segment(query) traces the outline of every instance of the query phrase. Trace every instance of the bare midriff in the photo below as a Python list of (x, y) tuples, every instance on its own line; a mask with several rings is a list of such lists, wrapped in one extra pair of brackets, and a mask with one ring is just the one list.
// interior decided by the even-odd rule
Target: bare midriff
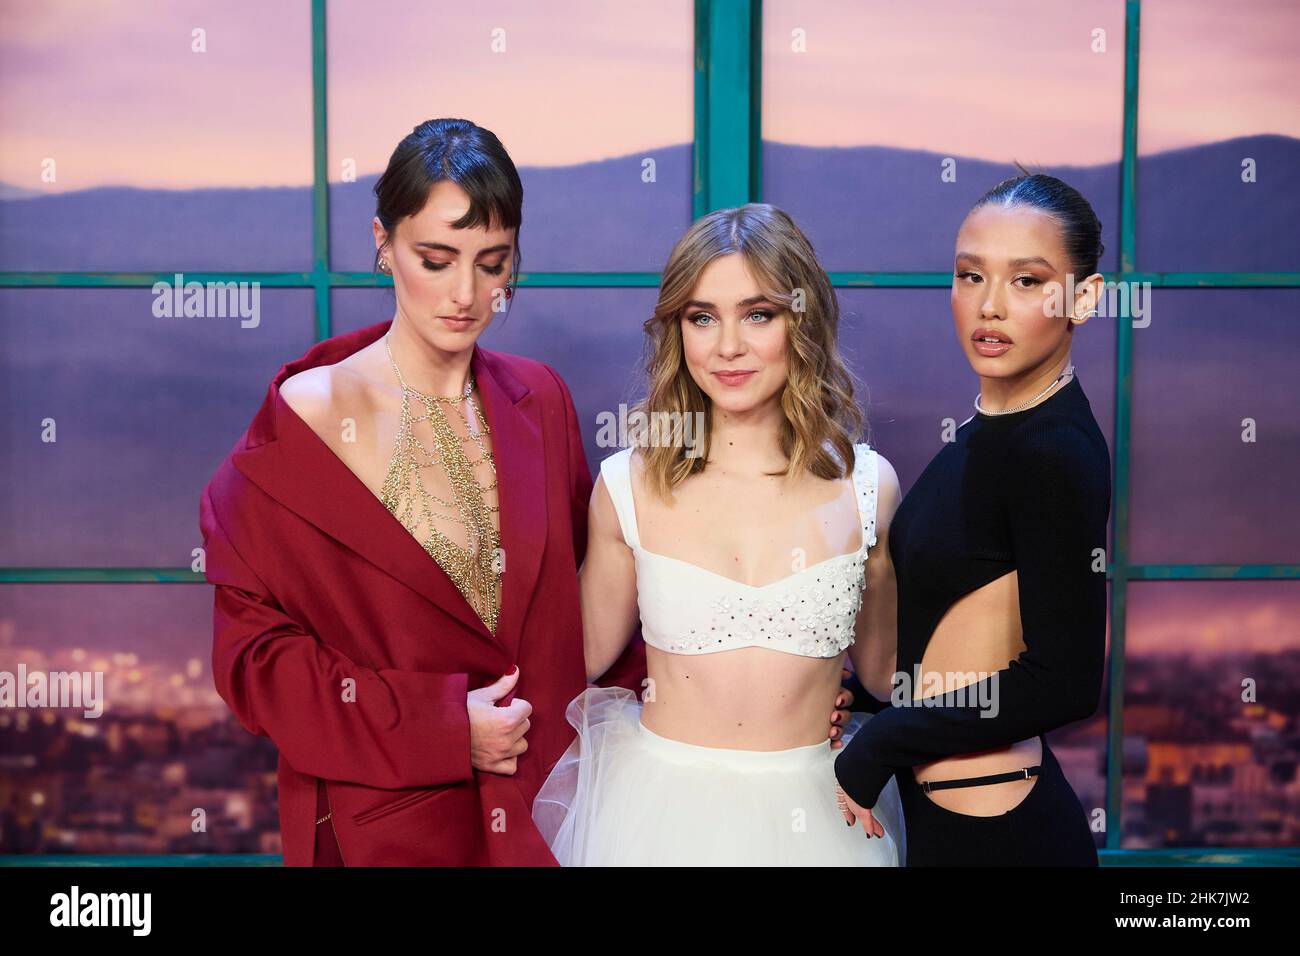
[[(1025, 648), (1020, 622), (1017, 573), (1012, 571), (959, 598), (948, 608), (929, 639), (921, 664), (921, 682), (913, 684), (913, 699), (954, 690), (1006, 668)], [(1039, 764), (1042, 756), (1041, 741), (1036, 737), (978, 752), (956, 755), (911, 768), (918, 782), (951, 780), (1012, 771)], [(926, 796), (937, 805), (962, 814), (993, 817), (1019, 805), (1039, 779), (1035, 777), (1004, 782), (932, 791)], [(915, 674), (907, 676), (915, 682)]]
[(810, 658), (762, 647), (747, 647), (703, 654), (675, 654), (646, 646), (648, 683), (643, 690), (642, 723), (656, 735), (701, 746), (760, 751), (781, 750), (829, 741), (830, 716), (841, 684), (844, 653), (828, 658)]

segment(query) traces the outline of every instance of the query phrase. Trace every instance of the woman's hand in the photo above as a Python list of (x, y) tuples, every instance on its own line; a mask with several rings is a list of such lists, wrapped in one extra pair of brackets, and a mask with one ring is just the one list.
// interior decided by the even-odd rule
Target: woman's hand
[[(844, 745), (843, 741), (839, 739), (842, 735), (842, 729), (847, 723), (851, 716), (851, 705), (855, 696), (846, 688), (841, 687), (838, 691), (834, 702), (835, 706), (831, 716), (831, 725), (828, 736), (831, 741), (831, 748), (835, 750), (841, 749)], [(847, 679), (852, 673), (845, 667), (842, 671), (842, 678)]]
[(883, 825), (875, 820), (870, 809), (863, 808), (855, 802), (837, 784), (836, 791), (838, 804), (846, 819), (846, 824), (851, 826), (855, 821), (860, 821), (869, 838), (873, 836), (884, 838), (885, 832)]
[(471, 764), (475, 769), (512, 776), (517, 770), (517, 757), (529, 747), (524, 737), (530, 726), (531, 704), (521, 698), (515, 697), (508, 706), (500, 707), (495, 703), (511, 692), (518, 680), (520, 671), (517, 666), (514, 671), (504, 675), (492, 684), (470, 691), (467, 695), (467, 708), (470, 724)]

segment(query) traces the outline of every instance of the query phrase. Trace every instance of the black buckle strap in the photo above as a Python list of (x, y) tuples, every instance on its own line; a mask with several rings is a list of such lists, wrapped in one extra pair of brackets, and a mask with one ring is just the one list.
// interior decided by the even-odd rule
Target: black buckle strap
[(939, 781), (928, 781), (920, 783), (922, 790), (927, 793), (935, 790), (976, 786), (1020, 779), (1026, 779), (1041, 773), (1041, 764), (1015, 771), (976, 777)]

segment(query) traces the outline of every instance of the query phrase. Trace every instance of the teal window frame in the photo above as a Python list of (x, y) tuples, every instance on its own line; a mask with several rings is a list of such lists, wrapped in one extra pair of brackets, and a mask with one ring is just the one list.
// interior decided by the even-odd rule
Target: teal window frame
[[(1121, 849), (1123, 695), (1129, 581), (1279, 580), (1300, 578), (1300, 564), (1134, 564), (1129, 557), (1132, 384), (1132, 324), (1120, 322), (1117, 330), (1114, 420), (1114, 517), (1109, 569), (1111, 638), (1107, 750), (1107, 834), (1101, 860), (1107, 865), (1300, 865), (1300, 848)], [(762, 0), (695, 0), (693, 210), (697, 217), (711, 210), (762, 199), (761, 134)], [(391, 286), (391, 277), (365, 272), (330, 270), (327, 123), (326, 0), (311, 0), (313, 128), (313, 267), (311, 272), (186, 272), (193, 281), (255, 281), (272, 288), (313, 288), (316, 342), (331, 336), (330, 293), (332, 289)], [(1105, 274), (1113, 282), (1149, 282), (1155, 288), (1300, 288), (1299, 272), (1141, 272), (1135, 261), (1138, 83), (1141, 0), (1126, 0), (1119, 271)], [(207, 583), (204, 575), (177, 567), (0, 567), (0, 584), (61, 583)], [(0, 272), (0, 288), (134, 288), (172, 280), (171, 273)], [(526, 272), (518, 276), (521, 288), (654, 288), (660, 283), (659, 272)], [(832, 283), (839, 288), (947, 288), (952, 280), (948, 272), (832, 272)], [(91, 862), (103, 865), (191, 862), (202, 865), (275, 863), (275, 855), (204, 857), (62, 856), (48, 860), (56, 865)], [(9, 862), (38, 863), (34, 857), (9, 857)]]

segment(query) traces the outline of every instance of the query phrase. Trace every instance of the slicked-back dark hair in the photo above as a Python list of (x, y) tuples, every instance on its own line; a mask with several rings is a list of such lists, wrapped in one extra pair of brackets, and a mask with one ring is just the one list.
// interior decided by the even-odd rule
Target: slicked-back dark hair
[[(467, 193), (471, 205), (465, 215), (451, 224), (454, 228), (498, 227), (516, 229), (515, 252), (510, 283), (516, 283), (520, 260), (518, 234), (522, 219), (523, 188), (516, 167), (496, 135), (466, 119), (442, 118), (427, 120), (416, 127), (395, 148), (383, 173), (373, 187), (377, 198), (376, 215), (391, 240), (397, 222), (422, 210), (434, 185), (442, 181), (453, 181)], [(381, 250), (377, 249), (373, 266), (377, 271)]]
[(1005, 206), (1021, 205), (1033, 208), (1052, 216), (1059, 222), (1065, 247), (1075, 275), (1079, 280), (1095, 273), (1104, 248), (1100, 238), (1102, 226), (1091, 205), (1076, 189), (1056, 177), (1041, 173), (1031, 173), (1019, 166), (1024, 175), (1003, 180), (983, 195), (974, 205), (971, 211), (990, 204)]

